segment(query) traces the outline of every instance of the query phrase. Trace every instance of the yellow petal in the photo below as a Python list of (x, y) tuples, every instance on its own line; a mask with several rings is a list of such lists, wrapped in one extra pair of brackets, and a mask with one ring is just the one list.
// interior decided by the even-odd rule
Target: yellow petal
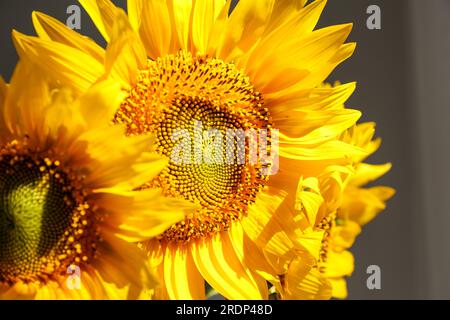
[[(270, 50), (265, 50), (260, 53), (256, 53), (250, 59), (254, 63), (247, 67), (247, 72), (258, 90), (265, 93), (271, 93), (279, 91), (294, 85), (304, 88), (312, 88), (317, 86), (318, 75), (322, 78), (320, 84), (331, 71), (324, 67), (327, 63), (335, 58), (349, 34), (352, 28), (351, 24), (339, 25), (320, 29), (299, 38), (292, 38), (280, 45), (274, 47)], [(272, 72), (267, 72), (268, 66)]]
[(79, 105), (78, 107), (89, 128), (102, 127), (109, 125), (123, 100), (124, 95), (118, 82), (110, 80), (106, 80), (94, 84), (84, 95), (80, 97)]
[(104, 61), (104, 50), (91, 39), (83, 36), (67, 27), (67, 26), (55, 19), (43, 13), (34, 11), (32, 17), (34, 27), (39, 37), (45, 40), (50, 40), (55, 41), (80, 50), (86, 53), (101, 63)]
[(333, 250), (340, 252), (349, 248), (353, 246), (357, 236), (361, 233), (361, 228), (359, 224), (355, 222), (350, 220), (346, 220), (338, 219), (338, 224), (333, 228), (331, 242), (330, 240), (330, 245)]
[(332, 289), (331, 285), (327, 279), (323, 277), (317, 269), (311, 267), (307, 264), (303, 263), (301, 259), (297, 259), (291, 263), (289, 270), (285, 278), (286, 287), (283, 298), (287, 299), (304, 300), (326, 300), (331, 298)]
[(190, 250), (185, 246), (174, 246), (168, 245), (165, 251), (164, 262), (164, 277), (165, 285), (169, 295), (170, 299), (179, 300), (205, 300), (205, 283), (203, 278), (197, 269), (193, 260)]
[(173, 32), (176, 32), (179, 49), (188, 49), (190, 44), (191, 22), (191, 14), (193, 5), (193, 1), (177, 0), (168, 0), (169, 11), (173, 22)]
[[(226, 0), (225, 5), (221, 9), (211, 30), (208, 49), (208, 56), (216, 56), (216, 52), (219, 45), (220, 47), (223, 37), (223, 30), (228, 22), (229, 14), (232, 2), (232, 0)], [(184, 1), (180, 0), (178, 1)]]
[(13, 30), (13, 38), (19, 53), (22, 58), (28, 59), (39, 66), (45, 69), (51, 79), (59, 81), (63, 84), (73, 88), (80, 93), (86, 92), (90, 85), (94, 83), (103, 74), (104, 69), (102, 64), (88, 54), (84, 52), (57, 42), (48, 41), (42, 40), (38, 38), (26, 36)]
[(112, 34), (112, 30), (114, 22), (114, 19), (117, 8), (110, 0), (79, 0), (79, 1), (87, 12), (100, 32), (107, 42), (109, 42), (110, 36)]
[[(230, 238), (233, 244), (234, 249), (243, 262), (244, 265), (254, 272), (273, 284), (279, 284), (279, 279), (275, 269), (271, 266), (260, 248), (245, 234), (243, 229), (240, 223), (235, 223), (230, 230)], [(266, 287), (260, 289), (261, 292), (266, 292), (264, 291), (268, 288)]]
[(387, 173), (392, 168), (392, 164), (388, 163), (381, 165), (373, 165), (362, 163), (357, 166), (355, 174), (350, 183), (354, 186), (362, 186), (367, 184), (379, 178)]
[(115, 287), (126, 290), (128, 288), (128, 295), (133, 294), (135, 297), (130, 296), (129, 298), (137, 298), (141, 291), (156, 286), (156, 280), (152, 275), (144, 253), (133, 243), (129, 243), (120, 239), (108, 232), (102, 229), (101, 234), (103, 241), (98, 244), (95, 261), (94, 259), (91, 264), (105, 282), (114, 284)]
[(153, 59), (163, 56), (170, 53), (171, 45), (176, 36), (172, 29), (168, 6), (166, 0), (154, 0), (152, 1), (145, 1), (142, 10), (141, 18), (142, 20), (140, 30), (141, 39), (147, 51), (147, 55)]
[(215, 290), (228, 299), (233, 300), (251, 300), (268, 298), (262, 296), (257, 283), (254, 278), (242, 264), (235, 252), (232, 245), (227, 232), (223, 232), (214, 235), (209, 239), (202, 240), (192, 244), (193, 258), (198, 269), (204, 278)]
[(332, 295), (334, 298), (341, 299), (346, 299), (348, 295), (347, 287), (347, 283), (345, 279), (343, 278), (330, 278), (329, 280), (331, 284), (332, 288)]
[(368, 189), (356, 188), (346, 188), (345, 194), (342, 205), (338, 213), (343, 219), (349, 219), (355, 221), (361, 225), (365, 225), (378, 215), (382, 211), (386, 208), (385, 202), (391, 198), (395, 194), (395, 190), (389, 187), (373, 187)]
[(320, 191), (317, 178), (313, 177), (308, 178), (300, 180), (296, 197), (296, 210), (304, 210), (307, 216), (310, 226), (314, 226), (316, 218), (318, 211), (324, 200), (320, 193)]
[(290, 138), (280, 133), (280, 150), (279, 155), (290, 159), (303, 160), (318, 160), (339, 159), (343, 159), (347, 157), (358, 156), (367, 154), (363, 149), (350, 145), (340, 141), (330, 141), (317, 145), (309, 145), (303, 138), (297, 139)]
[(323, 242), (325, 232), (323, 231), (315, 231), (311, 229), (310, 229), (303, 231), (303, 234), (299, 235), (297, 239), (297, 240), (311, 255), (314, 259), (318, 260), (322, 246), (322, 240)]
[[(5, 125), (9, 132), (21, 136), (33, 133), (30, 137), (33, 140), (38, 140), (45, 135), (43, 125), (45, 123), (44, 116), (44, 108), (51, 102), (51, 98), (49, 85), (45, 76), (40, 69), (25, 59), (21, 59), (17, 65), (12, 76), (11, 83), (8, 87), (8, 95), (5, 95), (4, 105), (2, 105), (2, 117), (4, 117)], [(6, 94), (6, 84), (2, 84), (4, 94)]]
[(138, 36), (132, 28), (125, 13), (121, 10), (117, 10), (110, 42), (107, 48), (105, 62), (105, 72), (121, 83), (123, 88), (129, 88), (137, 82), (138, 71), (143, 69), (147, 64), (147, 57), (145, 49)]
[(326, 266), (324, 274), (327, 277), (332, 278), (336, 278), (345, 276), (349, 276), (353, 273), (354, 269), (354, 258), (352, 254), (348, 251), (336, 252), (332, 250), (328, 252)]
[(108, 221), (105, 222), (117, 236), (129, 242), (145, 241), (162, 233), (174, 224), (184, 219), (189, 210), (193, 211), (193, 205), (186, 201), (167, 198), (162, 196), (160, 190), (148, 190), (124, 192), (118, 192), (110, 189), (108, 190), (103, 190), (93, 197), (98, 205), (109, 214)]
[(195, 53), (205, 54), (207, 50), (210, 34), (217, 16), (225, 4), (225, 0), (197, 0), (194, 2), (194, 6), (192, 14), (192, 36), (193, 44), (195, 49)]
[(275, 0), (262, 0), (258, 1), (250, 0), (240, 0), (228, 19), (226, 24), (223, 26), (221, 38), (216, 48), (217, 54), (216, 52), (217, 57), (225, 61), (230, 61), (246, 52), (254, 45), (265, 30), (266, 24), (270, 17), (274, 4)]
[(278, 196), (264, 193), (261, 193), (254, 204), (249, 208), (249, 212), (247, 216), (242, 217), (241, 222), (245, 232), (251, 240), (266, 252), (272, 254), (280, 259), (282, 265), (293, 258), (295, 245), (292, 241), (293, 229), (295, 228), (293, 220), (286, 219), (285, 212), (276, 211), (285, 198), (281, 195)]
[(256, 46), (249, 59), (249, 64), (254, 63), (253, 59), (255, 56), (262, 55), (272, 51), (274, 47), (276, 47), (294, 38), (301, 39), (307, 34), (312, 32), (316, 25), (325, 7), (327, 1), (323, 0), (315, 1), (306, 7), (305, 8), (301, 8), (296, 1), (288, 0), (277, 0), (275, 4), (272, 16), (270, 22), (267, 26), (266, 31), (263, 35), (260, 43)]
[(4, 118), (4, 105), (6, 98), (7, 93), (8, 91), (8, 87), (4, 80), (2, 76), (0, 76), (0, 107), (2, 111), (0, 113), (0, 140), (1, 142), (1, 137), (6, 136), (6, 126)]
[(266, 280), (274, 283), (278, 283), (278, 278), (274, 270), (265, 258), (261, 250), (246, 236), (240, 223), (236, 223), (231, 226), (228, 234), (235, 252), (238, 258), (247, 272), (253, 278), (259, 289), (261, 296), (268, 298), (268, 290)]
[(130, 23), (135, 31), (138, 31), (140, 27), (141, 21), (141, 17), (143, 6), (143, 0), (127, 0), (127, 10)]

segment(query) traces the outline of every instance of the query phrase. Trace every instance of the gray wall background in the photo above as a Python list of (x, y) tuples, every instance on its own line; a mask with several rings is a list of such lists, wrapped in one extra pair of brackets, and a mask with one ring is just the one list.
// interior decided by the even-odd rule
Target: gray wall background
[[(336, 23), (353, 22), (355, 26), (350, 39), (359, 43), (354, 56), (337, 69), (330, 79), (345, 82), (357, 80), (358, 89), (347, 105), (364, 111), (363, 120), (377, 122), (378, 135), (384, 138), (382, 148), (370, 159), (375, 163), (393, 162), (394, 169), (379, 182), (397, 188), (397, 195), (389, 203), (388, 209), (366, 227), (353, 249), (356, 259), (355, 273), (349, 282), (350, 299), (450, 299), (450, 169), (450, 155), (448, 138), (450, 134), (450, 0), (330, 0), (319, 25), (324, 26)], [(66, 8), (72, 4), (76, 4), (76, 0), (0, 0), (0, 17), (2, 25), (0, 32), (0, 74), (8, 81), (17, 58), (9, 35), (13, 28), (25, 33), (32, 34), (31, 14), (32, 10), (39, 10), (66, 21)], [(380, 265), (382, 273), (382, 290), (369, 291), (366, 286), (366, 267), (372, 264)], [(367, 7), (373, 4), (380, 6), (382, 13), (382, 30), (371, 31), (366, 28)], [(100, 36), (83, 10), (81, 32), (100, 41)], [(124, 6), (125, 0), (114, 3)]]

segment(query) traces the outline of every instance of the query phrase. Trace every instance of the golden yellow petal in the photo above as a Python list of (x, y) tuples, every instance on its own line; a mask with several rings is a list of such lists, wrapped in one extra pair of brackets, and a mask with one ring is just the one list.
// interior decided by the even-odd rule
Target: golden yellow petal
[(261, 293), (256, 279), (242, 264), (233, 248), (227, 232), (223, 232), (212, 236), (210, 239), (205, 239), (192, 244), (193, 258), (198, 269), (206, 281), (219, 293), (228, 299), (236, 300), (237, 299), (243, 300), (266, 299)]
[[(278, 276), (276, 270), (271, 266), (261, 250), (245, 233), (241, 224), (236, 222), (230, 229), (230, 237), (235, 251), (240, 258), (244, 266), (251, 270), (273, 284), (278, 286), (280, 285)], [(265, 293), (266, 287), (260, 288), (260, 291)]]
[(166, 0), (155, 0), (153, 1), (145, 1), (142, 10), (141, 16), (140, 37), (147, 51), (147, 55), (153, 59), (163, 56), (171, 52), (171, 44), (173, 43), (173, 39), (177, 36), (172, 29), (171, 20), (169, 13), (169, 9)]
[(192, 37), (195, 53), (205, 54), (207, 51), (210, 35), (215, 21), (221, 10), (225, 4), (225, 0), (194, 0), (194, 5), (192, 13)]
[(303, 230), (303, 234), (299, 235), (297, 239), (297, 240), (311, 255), (314, 259), (318, 260), (322, 246), (322, 241), (324, 237), (325, 232), (323, 230), (317, 231), (311, 230), (313, 229), (309, 229), (304, 231)]
[[(230, 8), (233, 0), (226, 0), (225, 5), (221, 9), (211, 30), (210, 35), (209, 44), (207, 54), (210, 56), (216, 56), (216, 52), (219, 45), (220, 45), (223, 38), (223, 30), (228, 23)], [(178, 1), (184, 1), (180, 0)]]
[(127, 11), (130, 23), (134, 30), (137, 31), (139, 30), (141, 22), (141, 17), (143, 6), (144, 1), (142, 0), (127, 0)]
[(295, 245), (292, 241), (295, 227), (294, 222), (286, 218), (285, 212), (281, 213), (282, 210), (276, 211), (284, 200), (284, 196), (279, 196), (263, 193), (261, 193), (254, 204), (249, 209), (249, 214), (241, 218), (241, 223), (248, 237), (266, 252), (272, 254), (280, 259), (280, 264), (284, 265), (285, 263), (293, 258)]
[(304, 210), (307, 216), (310, 226), (314, 226), (319, 208), (323, 204), (324, 200), (320, 193), (320, 191), (317, 178), (313, 177), (304, 179), (300, 179), (298, 187), (298, 191), (296, 197), (296, 210)]
[(39, 141), (44, 137), (43, 124), (45, 123), (44, 112), (45, 107), (51, 102), (50, 89), (45, 77), (42, 73), (40, 69), (25, 59), (23, 59), (17, 64), (12, 77), (11, 82), (8, 88), (8, 94), (5, 99), (2, 109), (5, 125), (9, 132), (19, 136), (33, 133), (30, 138), (34, 141)]
[(193, 1), (177, 0), (168, 0), (168, 4), (169, 10), (171, 16), (173, 31), (177, 36), (177, 41), (176, 47), (180, 49), (189, 49), (192, 36), (191, 33), (191, 17), (192, 13)]
[(358, 188), (353, 188), (347, 187), (341, 208), (338, 215), (344, 219), (349, 219), (358, 223), (363, 226), (369, 222), (379, 214), (382, 211), (386, 208), (385, 202), (391, 198), (395, 194), (395, 190), (389, 187), (379, 186), (381, 187), (374, 187), (366, 189)]
[(107, 75), (109, 75), (120, 82), (123, 88), (130, 88), (137, 82), (138, 71), (144, 69), (147, 65), (147, 56), (146, 51), (138, 36), (132, 28), (125, 13), (121, 10), (117, 10), (117, 12), (110, 39), (106, 52), (105, 63), (105, 71)]
[(266, 24), (270, 17), (274, 4), (275, 0), (262, 0), (258, 1), (250, 0), (239, 1), (232, 13), (223, 27), (221, 36), (216, 48), (216, 56), (225, 61), (230, 61), (240, 56), (254, 45), (265, 30)]
[[(250, 59), (253, 65), (247, 67), (247, 72), (258, 90), (268, 94), (280, 91), (295, 85), (298, 90), (304, 88), (313, 88), (322, 83), (332, 70), (327, 69), (327, 63), (335, 59), (344, 42), (347, 38), (352, 28), (352, 24), (340, 25), (320, 29), (299, 38), (291, 38), (280, 45), (271, 47), (271, 50), (267, 50), (260, 53), (256, 51)], [(267, 72), (268, 67), (271, 71)]]
[(345, 276), (349, 276), (353, 273), (354, 269), (354, 258), (352, 254), (348, 251), (336, 252), (332, 250), (328, 252), (325, 271), (324, 275), (329, 278), (336, 278)]
[(290, 159), (310, 161), (317, 160), (342, 159), (346, 157), (358, 156), (366, 154), (364, 150), (360, 148), (347, 144), (341, 141), (330, 141), (317, 145), (311, 145), (303, 138), (296, 139), (287, 137), (280, 132), (280, 150), (279, 155)]
[(3, 109), (4, 111), (4, 105), (8, 91), (8, 87), (4, 80), (2, 76), (0, 76), (0, 107), (2, 111), (1, 113), (0, 111), (0, 144), (2, 140), (2, 137), (6, 136), (6, 127)]
[(109, 42), (114, 22), (114, 18), (116, 13), (117, 7), (109, 0), (79, 0), (79, 1), (87, 12), (98, 29), (107, 42)]
[(80, 50), (86, 53), (101, 63), (104, 61), (104, 49), (102, 48), (89, 38), (83, 36), (69, 28), (58, 20), (43, 13), (34, 11), (32, 14), (33, 25), (39, 37), (45, 40), (50, 40), (55, 41)]
[(374, 181), (387, 173), (392, 168), (392, 164), (388, 163), (381, 165), (374, 165), (363, 163), (357, 165), (355, 174), (352, 178), (350, 183), (354, 186), (362, 186)]
[(330, 247), (335, 251), (340, 252), (344, 250), (348, 249), (353, 246), (357, 236), (361, 233), (361, 228), (359, 224), (353, 221), (349, 220), (343, 220), (338, 222), (340, 223), (334, 227), (332, 231), (332, 235), (330, 243)]
[(124, 191), (116, 191), (112, 189), (102, 190), (95, 195), (96, 204), (108, 212), (108, 220), (104, 222), (117, 236), (129, 242), (146, 241), (162, 233), (174, 224), (184, 219), (187, 213), (195, 208), (190, 202), (186, 201), (167, 198), (162, 196), (160, 190)]
[(347, 283), (345, 279), (343, 278), (329, 278), (332, 288), (332, 295), (334, 298), (341, 299), (346, 299), (348, 295), (347, 287)]
[(119, 239), (107, 231), (102, 230), (101, 236), (103, 241), (99, 243), (95, 260), (92, 261), (91, 265), (98, 273), (104, 282), (113, 284), (117, 288), (124, 290), (128, 289), (127, 294), (127, 298), (132, 299), (137, 299), (142, 291), (156, 286), (157, 282), (151, 272), (144, 253), (134, 244)]
[(303, 300), (326, 300), (331, 298), (331, 292), (332, 290), (331, 285), (327, 279), (323, 277), (317, 269), (311, 267), (303, 262), (300, 258), (291, 263), (289, 270), (285, 277), (285, 291), (283, 297), (284, 299)]
[(168, 292), (170, 299), (179, 300), (205, 300), (205, 282), (194, 263), (190, 249), (186, 246), (174, 246), (168, 245), (165, 251), (164, 262), (164, 276), (165, 286)]
[(262, 36), (261, 42), (257, 44), (248, 61), (248, 71), (259, 64), (259, 62), (252, 60), (259, 56), (264, 56), (273, 51), (274, 48), (283, 44), (295, 38), (301, 39), (313, 31), (319, 19), (327, 1), (322, 0), (313, 2), (305, 8), (298, 9), (298, 4), (291, 0), (280, 0), (275, 2), (273, 13), (271, 19), (266, 28), (266, 32)]
[(13, 37), (15, 44), (20, 56), (25, 59), (29, 59), (32, 62), (43, 68), (51, 79), (61, 82), (62, 85), (66, 85), (73, 88), (79, 93), (86, 92), (90, 85), (96, 81), (104, 72), (104, 66), (88, 54), (84, 52), (57, 42), (48, 41), (33, 37), (26, 36), (16, 31), (13, 31)]
[[(322, 117), (330, 114), (333, 112), (342, 111), (344, 107), (344, 104), (356, 89), (356, 83), (350, 83), (328, 88), (316, 88), (309, 90), (305, 90), (298, 92), (294, 92), (290, 95), (287, 95), (275, 100), (267, 100), (268, 107), (275, 122), (277, 123), (286, 120), (287, 118), (295, 116), (295, 118), (300, 116), (303, 118), (308, 116), (316, 117), (322, 113)], [(351, 139), (347, 139), (348, 143)]]

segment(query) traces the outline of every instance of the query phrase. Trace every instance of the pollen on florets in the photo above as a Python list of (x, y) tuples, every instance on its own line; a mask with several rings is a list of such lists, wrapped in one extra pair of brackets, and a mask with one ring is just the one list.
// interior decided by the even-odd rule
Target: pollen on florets
[(91, 217), (93, 210), (86, 199), (88, 193), (83, 189), (82, 178), (72, 171), (63, 167), (60, 160), (54, 157), (51, 153), (33, 152), (23, 143), (15, 141), (0, 147), (0, 283), (12, 284), (18, 281), (45, 281), (66, 273), (67, 268), (72, 264), (78, 264), (85, 263), (94, 257), (96, 249), (97, 232), (92, 222)]
[[(145, 187), (160, 188), (166, 196), (180, 198), (199, 204), (201, 208), (192, 213), (183, 221), (174, 225), (160, 236), (161, 240), (186, 242), (228, 229), (232, 223), (247, 213), (248, 206), (255, 201), (257, 195), (266, 184), (267, 176), (262, 170), (263, 164), (257, 161), (248, 161), (251, 156), (249, 146), (256, 138), (249, 133), (237, 138), (232, 145), (226, 143), (225, 139), (218, 141), (223, 151), (241, 155), (245, 161), (232, 163), (216, 161), (217, 157), (205, 153), (205, 142), (196, 155), (195, 146), (186, 146), (193, 153), (183, 156), (184, 162), (180, 163), (173, 159), (173, 152), (178, 142), (174, 137), (181, 131), (194, 141), (199, 136), (204, 137), (203, 132), (214, 130), (225, 138), (233, 129), (246, 133), (272, 129), (271, 119), (262, 94), (255, 90), (248, 77), (233, 64), (224, 62), (218, 59), (202, 56), (195, 56), (183, 50), (176, 54), (163, 57), (148, 62), (148, 67), (140, 72), (135, 86), (131, 89), (114, 118), (114, 122), (126, 124), (128, 135), (142, 135), (150, 132), (156, 134), (157, 151), (171, 160), (167, 168), (156, 178), (148, 183)], [(214, 159), (210, 161), (196, 161), (199, 152)], [(270, 146), (270, 133), (267, 137)], [(208, 144), (214, 143), (205, 138)]]

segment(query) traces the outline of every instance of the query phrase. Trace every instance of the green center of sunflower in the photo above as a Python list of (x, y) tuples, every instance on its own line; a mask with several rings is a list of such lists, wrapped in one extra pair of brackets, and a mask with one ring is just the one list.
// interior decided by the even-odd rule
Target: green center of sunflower
[(170, 163), (157, 178), (150, 182), (147, 187), (160, 187), (166, 196), (181, 198), (199, 204), (201, 208), (188, 216), (185, 220), (172, 226), (161, 236), (161, 240), (186, 242), (192, 239), (203, 238), (216, 232), (227, 230), (232, 222), (238, 219), (247, 212), (249, 204), (255, 201), (257, 195), (267, 181), (266, 168), (268, 164), (261, 161), (261, 140), (265, 139), (264, 143), (270, 150), (271, 138), (271, 120), (261, 94), (255, 90), (246, 76), (233, 65), (214, 58), (194, 57), (190, 54), (182, 51), (175, 55), (170, 55), (148, 62), (148, 68), (140, 72), (137, 83), (121, 106), (114, 120), (118, 123), (126, 123), (128, 135), (140, 135), (151, 132), (156, 134), (158, 152), (170, 158)]
[(47, 157), (41, 157), (30, 154), (18, 152), (18, 146), (13, 144), (2, 148), (0, 154), (0, 282), (14, 283), (18, 280), (26, 281), (43, 280), (66, 272), (67, 267), (73, 264), (88, 260), (89, 255), (85, 249), (88, 241), (86, 235), (89, 224), (86, 218), (88, 211), (88, 205), (84, 200), (84, 195), (80, 188), (77, 180), (69, 173), (60, 168), (60, 161), (53, 161)]

